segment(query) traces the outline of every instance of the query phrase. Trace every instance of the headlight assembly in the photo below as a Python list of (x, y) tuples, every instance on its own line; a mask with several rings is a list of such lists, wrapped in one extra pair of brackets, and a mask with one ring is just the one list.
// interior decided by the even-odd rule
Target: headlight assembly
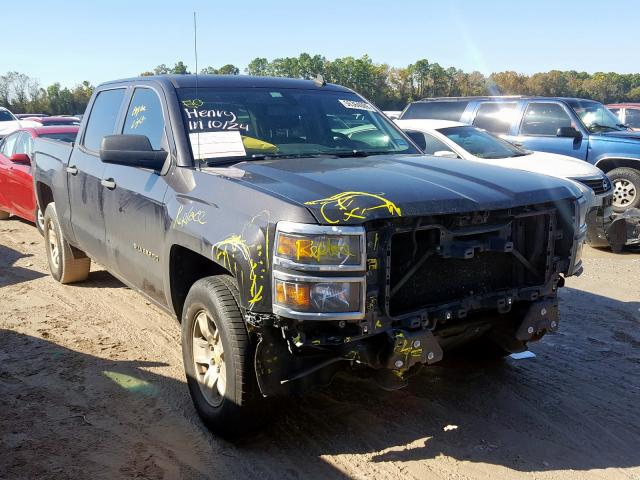
[(294, 269), (316, 271), (353, 271), (364, 270), (365, 260), (365, 242), (364, 229), (360, 227), (338, 227), (300, 224), (289, 222), (281, 222), (277, 225), (274, 258), (274, 264)]
[[(278, 222), (276, 230), (273, 260), (273, 311), (280, 316), (301, 320), (321, 320), (360, 319), (364, 317), (364, 297), (366, 292), (365, 273), (366, 254), (365, 231), (363, 227), (355, 226), (326, 226), (288, 222)], [(349, 272), (346, 277), (339, 272)]]

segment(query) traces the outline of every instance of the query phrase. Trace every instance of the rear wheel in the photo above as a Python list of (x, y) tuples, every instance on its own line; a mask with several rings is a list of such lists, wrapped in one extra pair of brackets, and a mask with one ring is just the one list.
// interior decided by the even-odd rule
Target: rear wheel
[(10, 216), (9, 212), (4, 211), (0, 210), (0, 220), (7, 220)]
[(44, 214), (42, 210), (40, 209), (39, 205), (36, 205), (36, 209), (34, 214), (36, 227), (39, 233), (44, 236)]
[(51, 274), (57, 281), (64, 284), (82, 281), (86, 279), (89, 273), (91, 260), (84, 253), (76, 249), (72, 249), (71, 245), (65, 240), (60, 227), (55, 206), (56, 205), (52, 203), (47, 206), (44, 216), (44, 234), (46, 251)]
[(182, 317), (182, 341), (183, 359), (189, 390), (198, 414), (206, 425), (214, 432), (226, 436), (236, 436), (256, 426), (259, 401), (253, 365), (253, 350), (238, 303), (237, 287), (230, 276), (214, 276), (201, 279), (192, 286), (186, 299)]
[(626, 167), (614, 169), (607, 173), (613, 185), (613, 201), (612, 205), (615, 212), (623, 212), (630, 208), (640, 208), (640, 171)]

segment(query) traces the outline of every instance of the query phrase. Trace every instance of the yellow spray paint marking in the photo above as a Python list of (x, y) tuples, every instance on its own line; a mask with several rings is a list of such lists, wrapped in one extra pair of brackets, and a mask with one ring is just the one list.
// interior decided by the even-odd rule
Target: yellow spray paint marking
[(263, 286), (258, 284), (258, 276), (256, 272), (258, 265), (251, 257), (250, 247), (244, 239), (240, 235), (234, 234), (219, 242), (212, 247), (217, 250), (216, 257), (219, 261), (221, 258), (226, 269), (231, 270), (231, 259), (237, 252), (241, 255), (249, 265), (250, 295), (249, 303), (252, 305), (262, 300)]
[(112, 371), (104, 371), (101, 373), (124, 389), (134, 393), (140, 393), (146, 395), (156, 395), (159, 389), (154, 385), (141, 379), (121, 373)]
[(365, 220), (372, 211), (380, 209), (386, 209), (392, 215), (401, 216), (401, 210), (392, 202), (384, 197), (383, 194), (376, 194), (364, 192), (350, 191), (343, 192), (327, 198), (305, 202), (305, 205), (319, 205), (321, 214), (325, 220), (330, 224), (335, 224), (353, 219)]
[(191, 223), (197, 223), (201, 225), (207, 224), (206, 216), (206, 212), (202, 210), (195, 210), (191, 206), (188, 211), (184, 212), (184, 207), (182, 204), (178, 209), (176, 215), (173, 225), (174, 228), (181, 226), (185, 226)]
[(192, 108), (197, 108), (203, 105), (203, 101), (199, 99), (193, 99), (191, 100), (183, 100), (182, 102), (185, 107)]

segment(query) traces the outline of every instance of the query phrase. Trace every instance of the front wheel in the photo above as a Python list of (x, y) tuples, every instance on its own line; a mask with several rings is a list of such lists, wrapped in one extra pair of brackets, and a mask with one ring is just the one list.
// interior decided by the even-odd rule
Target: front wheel
[(238, 303), (237, 287), (230, 276), (211, 276), (197, 281), (190, 289), (183, 309), (181, 334), (184, 366), (190, 393), (197, 412), (207, 427), (216, 433), (226, 436), (234, 436), (256, 426), (259, 400), (253, 365), (253, 350)]
[(10, 213), (2, 210), (0, 210), (0, 220), (5, 220), (9, 219), (10, 215)]
[(610, 171), (607, 174), (612, 183), (613, 189), (613, 203), (612, 201), (613, 210), (619, 213), (631, 208), (640, 208), (640, 171), (632, 168), (622, 167)]

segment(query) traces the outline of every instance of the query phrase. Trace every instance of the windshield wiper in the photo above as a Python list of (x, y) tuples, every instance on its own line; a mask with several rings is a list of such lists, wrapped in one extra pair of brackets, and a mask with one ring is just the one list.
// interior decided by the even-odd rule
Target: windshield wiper
[(203, 161), (208, 167), (212, 167), (249, 161), (257, 161), (274, 159), (295, 158), (313, 158), (330, 157), (337, 158), (337, 156), (331, 153), (317, 153), (313, 154), (255, 154), (248, 156), (239, 156), (219, 157), (212, 159)]
[(591, 130), (592, 128), (595, 129), (609, 129), (614, 131), (618, 131), (620, 130), (612, 126), (606, 125), (602, 125), (598, 123), (594, 122), (590, 124), (588, 128)]
[(365, 157), (379, 155), (384, 155), (397, 153), (399, 152), (383, 151), (377, 151), (355, 150), (349, 151), (342, 151), (332, 152), (332, 154), (337, 156), (341, 158), (354, 157)]

